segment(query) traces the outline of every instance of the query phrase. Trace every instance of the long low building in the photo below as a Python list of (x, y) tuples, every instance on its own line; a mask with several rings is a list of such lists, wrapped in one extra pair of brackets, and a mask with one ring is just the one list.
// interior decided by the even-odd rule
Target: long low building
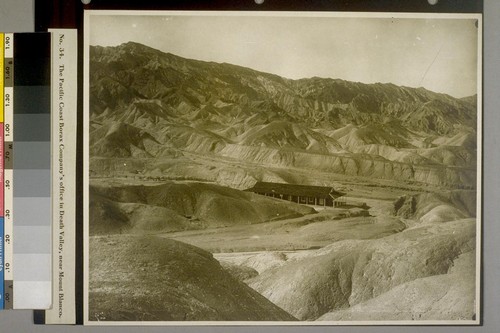
[(295, 202), (301, 204), (305, 204), (323, 206), (339, 206), (343, 205), (343, 201), (337, 199), (346, 194), (335, 190), (332, 187), (301, 185), (266, 182), (257, 182), (253, 187), (245, 190), (245, 191), (289, 201)]

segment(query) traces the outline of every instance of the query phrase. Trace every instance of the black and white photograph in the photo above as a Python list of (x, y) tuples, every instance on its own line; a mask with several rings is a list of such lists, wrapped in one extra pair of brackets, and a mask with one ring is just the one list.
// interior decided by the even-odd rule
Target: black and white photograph
[(482, 80), (482, 20), (480, 14), (182, 11), (122, 11), (90, 10), (85, 12), (84, 33), (84, 293), (85, 325), (472, 325), (480, 323)]

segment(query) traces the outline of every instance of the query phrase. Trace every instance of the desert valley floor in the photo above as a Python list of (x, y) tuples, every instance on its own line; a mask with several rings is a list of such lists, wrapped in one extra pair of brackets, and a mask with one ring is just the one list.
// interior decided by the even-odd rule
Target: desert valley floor
[(152, 181), (148, 182), (116, 177), (112, 179), (96, 179), (91, 182), (93, 197), (91, 212), (100, 222), (90, 239), (90, 303), (94, 320), (175, 320), (229, 321), (322, 320), (465, 320), (473, 318), (475, 301), (475, 230), (474, 205), (468, 204), (475, 195), (473, 191), (441, 191), (413, 186), (402, 188), (389, 182), (371, 183), (364, 181), (336, 182), (342, 189), (347, 190), (350, 203), (363, 202), (368, 205), (367, 214), (357, 207), (322, 207), (306, 206), (244, 192), (213, 184), (190, 181)]

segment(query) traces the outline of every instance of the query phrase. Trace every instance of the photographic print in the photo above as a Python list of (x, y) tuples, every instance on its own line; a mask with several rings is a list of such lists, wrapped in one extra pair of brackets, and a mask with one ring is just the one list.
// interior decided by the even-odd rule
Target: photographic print
[(199, 325), (286, 325), (479, 324), (481, 193), (481, 14), (420, 14), (292, 12), (85, 11), (84, 127), (85, 309), (86, 324)]

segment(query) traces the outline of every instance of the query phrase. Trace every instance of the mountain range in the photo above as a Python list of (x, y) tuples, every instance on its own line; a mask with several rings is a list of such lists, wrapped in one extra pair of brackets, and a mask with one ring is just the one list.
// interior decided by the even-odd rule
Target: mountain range
[[(224, 171), (229, 161), (237, 160), (247, 164), (281, 168), (315, 169), (323, 172), (463, 188), (474, 188), (476, 182), (477, 116), (476, 95), (461, 99), (420, 88), (403, 87), (388, 83), (369, 84), (317, 77), (293, 80), (235, 65), (187, 59), (133, 42), (113, 47), (90, 46), (90, 156), (99, 159), (100, 167), (90, 161), (94, 172), (103, 172), (103, 159), (132, 158), (149, 160), (138, 168), (143, 172), (154, 170), (159, 159), (191, 155), (210, 156), (223, 162), (224, 166), (217, 165), (218, 171)], [(251, 169), (242, 165), (239, 169), (251, 175)], [(238, 181), (233, 181), (232, 187), (241, 187)]]

